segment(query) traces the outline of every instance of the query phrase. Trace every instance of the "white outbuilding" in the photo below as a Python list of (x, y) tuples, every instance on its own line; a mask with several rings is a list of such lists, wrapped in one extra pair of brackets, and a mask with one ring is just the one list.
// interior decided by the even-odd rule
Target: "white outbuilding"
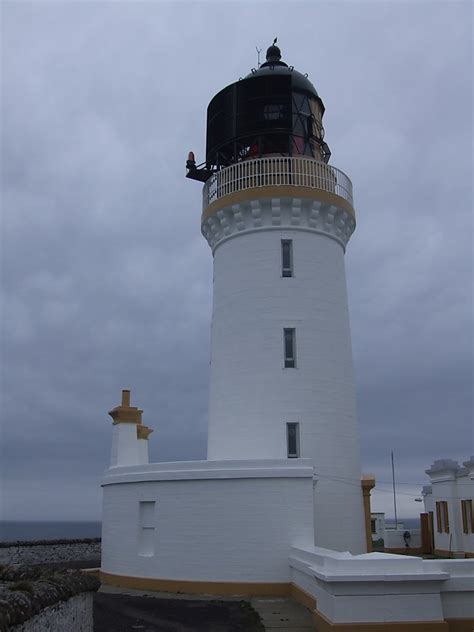
[(431, 484), (424, 487), (422, 493), (426, 512), (428, 513), (432, 544), (435, 554), (446, 556), (465, 557), (474, 557), (474, 456), (471, 457), (461, 465), (456, 461), (449, 459), (436, 460), (426, 471), (430, 479)]

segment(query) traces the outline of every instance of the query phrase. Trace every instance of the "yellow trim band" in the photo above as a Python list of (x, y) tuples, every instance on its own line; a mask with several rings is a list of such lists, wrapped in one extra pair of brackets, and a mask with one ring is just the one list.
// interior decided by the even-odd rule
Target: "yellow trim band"
[(130, 390), (126, 389), (122, 389), (122, 400), (121, 404), (107, 413), (112, 417), (114, 425), (118, 423), (129, 423), (142, 424), (142, 415), (143, 411), (139, 408), (130, 406)]
[(296, 601), (311, 611), (316, 610), (316, 601), (315, 597), (310, 594), (294, 584), (291, 584), (290, 593), (291, 597)]
[(347, 211), (355, 217), (355, 212), (353, 207), (348, 201), (334, 193), (315, 188), (289, 185), (282, 185), (278, 186), (267, 186), (244, 189), (224, 196), (214, 201), (203, 211), (201, 221), (203, 222), (211, 216), (223, 208), (247, 201), (266, 198), (307, 198), (317, 200), (327, 204), (337, 206)]
[(313, 621), (316, 632), (459, 632), (454, 627), (451, 631), (450, 625), (444, 621), (428, 621), (416, 622), (412, 621), (400, 622), (379, 622), (341, 623), (333, 623), (317, 610), (313, 612)]
[(182, 593), (194, 594), (199, 593), (203, 594), (226, 595), (279, 596), (289, 596), (291, 589), (290, 583), (231, 582), (177, 580), (137, 577), (112, 574), (101, 570), (100, 578), (103, 583), (128, 588), (161, 592)]
[(146, 426), (139, 424), (137, 426), (137, 439), (141, 439), (148, 440), (149, 435), (153, 432), (153, 430)]
[(372, 542), (371, 519), (371, 509), (370, 494), (375, 485), (375, 477), (372, 475), (363, 475), (361, 478), (361, 484), (363, 496), (364, 518), (365, 527), (366, 545), (368, 553), (372, 552), (373, 548)]

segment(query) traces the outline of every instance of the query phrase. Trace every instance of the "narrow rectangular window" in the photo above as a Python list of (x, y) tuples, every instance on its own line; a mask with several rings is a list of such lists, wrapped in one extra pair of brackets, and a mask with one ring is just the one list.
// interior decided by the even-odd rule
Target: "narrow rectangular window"
[(442, 525), (441, 508), (441, 504), (440, 502), (436, 502), (436, 510), (437, 528), (437, 532), (441, 534), (443, 530)]
[(281, 240), (282, 271), (282, 277), (293, 277), (293, 259), (292, 244), (292, 240)]
[(465, 500), (461, 500), (462, 515), (463, 531), (466, 534), (474, 532), (474, 524), (473, 503), (471, 499), (467, 499)]
[(445, 533), (449, 533), (449, 521), (448, 504), (446, 501), (442, 501), (443, 523), (444, 531)]
[(284, 328), (284, 364), (285, 368), (296, 368), (296, 358), (295, 335), (295, 328)]
[(463, 527), (463, 533), (465, 534), (469, 533), (468, 528), (467, 511), (466, 500), (461, 500), (462, 523)]
[(146, 556), (154, 556), (155, 520), (155, 501), (141, 501), (139, 504), (139, 545), (138, 549), (139, 555)]
[(371, 521), (371, 532), (372, 534), (376, 534), (377, 531), (376, 526), (376, 521), (377, 520), (373, 519)]
[(300, 454), (299, 427), (299, 423), (287, 423), (287, 454), (288, 458), (299, 458)]
[(436, 501), (437, 526), (437, 531), (440, 533), (449, 533), (449, 518), (448, 505), (447, 501)]
[(434, 515), (432, 511), (427, 513), (429, 513), (429, 527), (430, 537), (431, 547), (434, 552), (435, 546), (434, 523)]

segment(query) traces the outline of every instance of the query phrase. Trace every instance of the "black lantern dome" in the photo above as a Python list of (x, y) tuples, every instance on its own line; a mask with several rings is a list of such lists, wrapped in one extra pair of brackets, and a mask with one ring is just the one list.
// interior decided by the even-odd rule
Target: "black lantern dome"
[(308, 156), (327, 163), (330, 156), (329, 146), (325, 143), (322, 122), (325, 107), (315, 88), (308, 78), (281, 60), (281, 52), (275, 41), (266, 52), (266, 61), (242, 79), (228, 86), (215, 95), (207, 108), (207, 135), (205, 168), (200, 170), (188, 163), (188, 176), (200, 180), (205, 180), (214, 172), (239, 161), (273, 155), (290, 156)]
[[(266, 60), (257, 70), (254, 70), (245, 77), (245, 79), (255, 78), (263, 76), (290, 75), (292, 82), (292, 86), (298, 90), (310, 93), (322, 103), (314, 86), (307, 77), (293, 68), (288, 66), (285, 62), (281, 61), (281, 53), (279, 48), (274, 44), (267, 49)], [(324, 113), (324, 105), (323, 110)]]

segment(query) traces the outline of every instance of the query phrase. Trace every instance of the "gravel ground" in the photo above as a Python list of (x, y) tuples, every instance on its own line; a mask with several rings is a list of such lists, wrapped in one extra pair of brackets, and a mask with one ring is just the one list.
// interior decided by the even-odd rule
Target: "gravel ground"
[(99, 592), (94, 595), (94, 632), (258, 632), (266, 632), (259, 616), (249, 603), (244, 601), (211, 601), (174, 599), (103, 593)]

